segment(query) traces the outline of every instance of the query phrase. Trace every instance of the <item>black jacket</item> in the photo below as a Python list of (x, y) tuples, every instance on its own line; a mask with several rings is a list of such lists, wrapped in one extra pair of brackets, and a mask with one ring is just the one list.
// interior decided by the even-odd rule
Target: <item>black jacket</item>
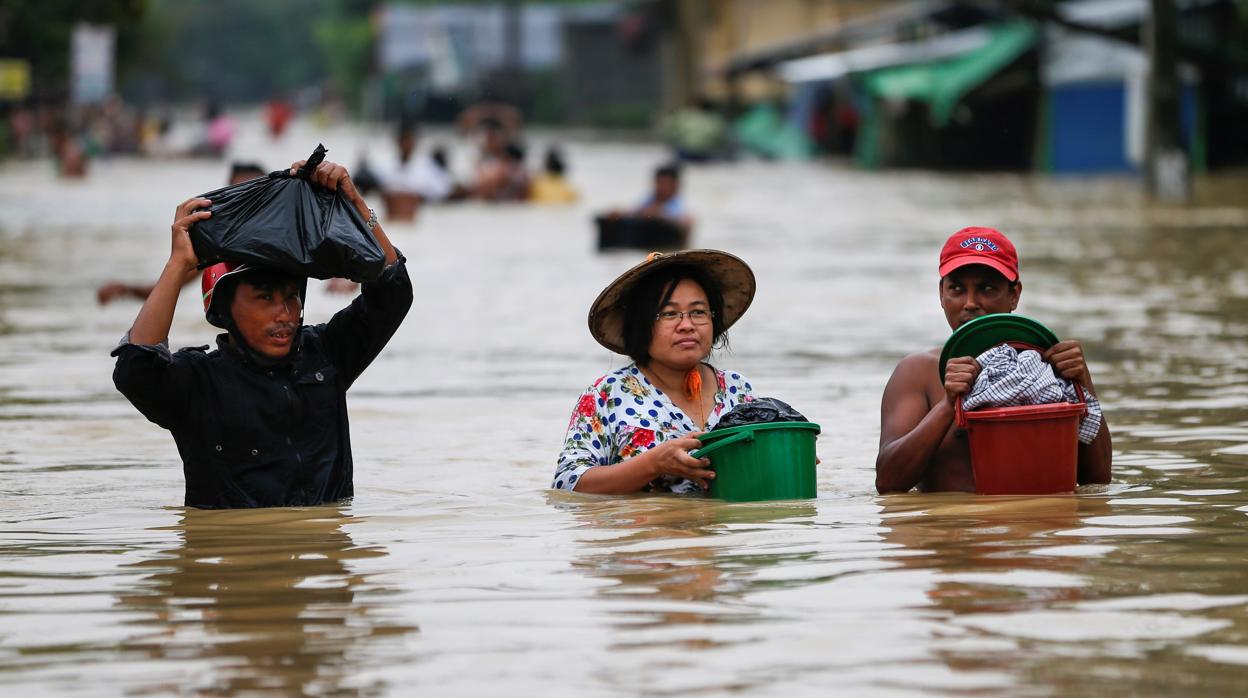
[(412, 303), (412, 286), (402, 258), (386, 270), (378, 281), (363, 283), (361, 294), (326, 324), (301, 328), (288, 360), (274, 366), (264, 366), (228, 342), (228, 335), (218, 336), (218, 350), (209, 352), (206, 346), (170, 353), (167, 347), (123, 343), (111, 353), (118, 358), (113, 376), (115, 385), (147, 419), (171, 431), (183, 462), (186, 485), (185, 505), (203, 508), (223, 508), (315, 505), (353, 496), (353, 471), (345, 393), (397, 330)]

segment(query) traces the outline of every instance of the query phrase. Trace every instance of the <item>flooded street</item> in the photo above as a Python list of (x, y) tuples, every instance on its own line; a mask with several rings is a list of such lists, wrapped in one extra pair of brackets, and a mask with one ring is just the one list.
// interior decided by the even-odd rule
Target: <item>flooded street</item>
[[(244, 692), (331, 695), (910, 695), (951, 693), (1002, 696), (1238, 693), (1248, 667), (1248, 177), (1199, 180), (1189, 207), (1147, 205), (1131, 180), (860, 172), (833, 164), (742, 163), (687, 170), (687, 200), (698, 221), (693, 246), (731, 250), (754, 267), (758, 296), (713, 364), (745, 373), (759, 393), (783, 398), (821, 426), (818, 500), (749, 504), (663, 497), (605, 497), (548, 491), (570, 411), (584, 386), (628, 361), (597, 346), (586, 328), (587, 308), (604, 285), (644, 255), (594, 252), (591, 213), (639, 200), (664, 151), (655, 145), (581, 139), (564, 141), (581, 202), (567, 208), (472, 204), (424, 209), (415, 223), (382, 223), (408, 260), (417, 298), (403, 327), (349, 394), (357, 497), (343, 505), (291, 510), (201, 511), (184, 509), (182, 468), (170, 434), (146, 421), (112, 386), (110, 350), (135, 319), (137, 301), (97, 306), (93, 290), (106, 280), (154, 281), (168, 255), (170, 216), (182, 200), (225, 184), (227, 161), (98, 161), (85, 182), (58, 182), (47, 162), (0, 166), (0, 687), (5, 695), (151, 695)], [(1084, 343), (1114, 437), (1114, 484), (1068, 496), (875, 495), (874, 470), (882, 387), (901, 356), (943, 343), (949, 332), (937, 300), (937, 255), (946, 236), (967, 224), (1000, 227), (1019, 247), (1025, 291), (1018, 311)], [(276, 170), (325, 142), (331, 159), (354, 166), (366, 141), (375, 158), (389, 154), (389, 132), (297, 125), (275, 144), (248, 121), (232, 153)], [(170, 337), (174, 347), (211, 343), (197, 291), (184, 291)], [(307, 320), (322, 322), (350, 300), (311, 282)], [(452, 144), (458, 173), (469, 172), (470, 144), (429, 135)], [(556, 135), (538, 132), (530, 140), (531, 164)]]

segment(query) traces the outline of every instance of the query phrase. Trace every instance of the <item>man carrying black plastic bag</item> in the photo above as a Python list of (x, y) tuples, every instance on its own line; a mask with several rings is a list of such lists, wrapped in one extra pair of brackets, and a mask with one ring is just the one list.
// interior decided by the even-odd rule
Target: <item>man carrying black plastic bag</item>
[(221, 261), (276, 267), (300, 276), (322, 278), (343, 277), (359, 282), (377, 279), (385, 263), (383, 250), (370, 233), (371, 227), (366, 221), (375, 221), (371, 209), (356, 205), (347, 197), (326, 187), (314, 185), (312, 175), (320, 168), (327, 151), (320, 145), (301, 166), (212, 191), (201, 196), (212, 201), (212, 217), (194, 222), (190, 229), (191, 243), (202, 267)]
[[(385, 269), (376, 280), (366, 280), (359, 296), (324, 325), (302, 326), (302, 302), (307, 279), (292, 272), (248, 263), (226, 262), (213, 265), (204, 271), (204, 301), (207, 320), (228, 331), (217, 338), (217, 350), (202, 347), (170, 352), (167, 339), (180, 288), (200, 263), (187, 232), (195, 223), (212, 218), (210, 199), (189, 199), (176, 209), (170, 259), (126, 338), (116, 349), (115, 386), (151, 421), (172, 432), (185, 468), (187, 507), (216, 508), (316, 505), (353, 496), (352, 463), (345, 392), (395, 333), (412, 303), (412, 287), (403, 259), (389, 241), (343, 167), (326, 161), (300, 173), (313, 183), (335, 192), (365, 220), (384, 256)], [(292, 165), (292, 175), (305, 164), (301, 161)]]

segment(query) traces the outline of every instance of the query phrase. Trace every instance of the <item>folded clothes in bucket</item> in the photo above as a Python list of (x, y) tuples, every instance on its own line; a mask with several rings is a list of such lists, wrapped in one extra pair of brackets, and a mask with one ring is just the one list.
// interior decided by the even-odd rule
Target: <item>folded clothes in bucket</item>
[(775, 398), (758, 398), (749, 402), (740, 403), (722, 417), (712, 431), (751, 424), (779, 422), (808, 422), (806, 418), (785, 402)]
[(246, 263), (277, 268), (303, 276), (318, 278), (346, 278), (356, 281), (376, 280), (384, 269), (384, 253), (357, 210), (341, 194), (313, 183), (308, 177), (325, 158), (326, 149), (319, 145), (306, 164), (294, 175), (286, 170), (206, 193), (203, 197), (211, 200), (212, 217), (195, 223), (190, 230), (191, 242), (202, 267), (222, 261)]
[[(1002, 344), (985, 351), (976, 358), (982, 369), (971, 391), (964, 399), (963, 407), (967, 412), (982, 408), (1045, 404), (1064, 402), (1074, 403), (1079, 401), (1073, 382), (1057, 377), (1051, 365), (1043, 361), (1039, 352), (1032, 350), (1017, 351), (1014, 347)], [(1084, 394), (1088, 409), (1080, 424), (1079, 442), (1090, 444), (1099, 431), (1103, 418), (1100, 401), (1086, 390)]]

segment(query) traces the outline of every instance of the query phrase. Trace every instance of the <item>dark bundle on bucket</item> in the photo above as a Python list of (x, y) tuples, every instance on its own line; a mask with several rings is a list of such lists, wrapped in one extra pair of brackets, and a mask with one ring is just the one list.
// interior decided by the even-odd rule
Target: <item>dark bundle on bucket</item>
[(293, 176), (288, 170), (275, 171), (267, 176), (212, 191), (201, 196), (211, 200), (212, 217), (198, 222), (190, 230), (191, 241), (202, 268), (223, 260), (277, 268), (300, 275), (322, 279), (336, 277), (360, 281), (376, 280), (384, 269), (384, 254), (359, 213), (341, 194), (313, 183), (309, 178), (325, 157), (326, 149), (319, 145), (306, 164)]
[(785, 402), (775, 398), (759, 398), (752, 401), (740, 403), (722, 417), (712, 431), (722, 429), (752, 424), (779, 422), (808, 422), (806, 418)]

